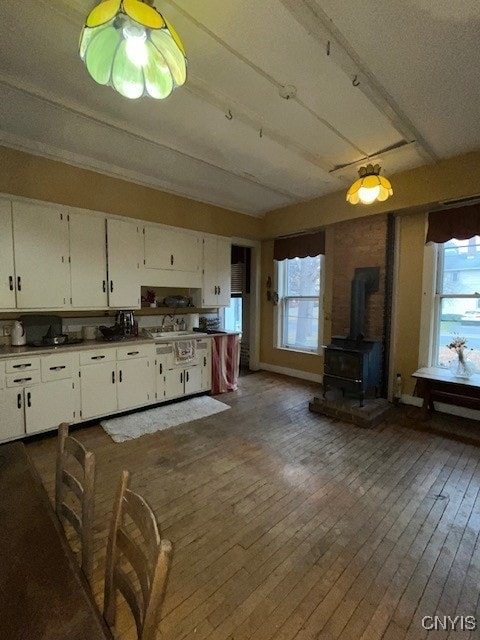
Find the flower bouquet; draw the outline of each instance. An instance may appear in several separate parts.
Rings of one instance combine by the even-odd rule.
[[[446,346],[448,348],[456,351],[458,359],[453,361],[450,366],[451,371],[455,377],[463,378],[467,379],[471,377],[475,369],[473,364],[469,359],[465,357],[465,349],[473,350],[467,347],[467,339],[456,334],[453,340]]]

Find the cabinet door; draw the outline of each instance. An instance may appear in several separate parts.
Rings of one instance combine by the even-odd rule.
[[[152,379],[152,372],[150,366],[150,360],[147,358],[138,358],[117,363],[117,387],[118,409],[123,410],[148,404],[153,400]]]
[[[201,250],[200,238],[194,236],[189,234],[178,232],[173,232],[172,237],[173,242],[172,249],[174,258],[173,269],[178,271],[191,272],[197,272],[199,269]]]
[[[217,277],[217,238],[206,237],[203,241],[203,306],[208,307],[217,307],[218,278]]]
[[[167,354],[157,354],[156,359],[156,398],[159,403],[165,399],[166,391],[166,387],[165,380],[167,372]]]
[[[218,289],[217,306],[224,306],[229,307],[231,302],[231,243],[229,240],[219,239],[217,241],[217,281]]]
[[[212,373],[211,350],[211,340],[209,340],[207,349],[201,352],[202,353],[201,360],[201,390],[206,391],[210,390],[212,385]]]
[[[169,399],[179,397],[184,395],[184,373],[183,369],[167,369],[164,376],[165,380],[164,382],[165,386],[165,394],[164,399]]]
[[[102,415],[113,413],[117,410],[116,369],[116,363],[106,362],[81,367],[81,381],[80,385],[81,399],[81,416],[83,420]]]
[[[17,292],[17,308],[61,308],[70,304],[70,292],[68,254],[68,225],[67,216],[54,208],[37,204],[13,202],[13,216],[15,265]]]
[[[9,388],[0,391],[0,413],[1,417],[0,426],[0,441],[20,437],[25,435],[23,389]]]
[[[202,369],[200,365],[196,365],[191,367],[186,368],[184,372],[185,380],[185,384],[184,386],[186,396],[192,394],[202,391]]]
[[[15,277],[13,247],[13,236],[11,202],[4,200],[0,200],[0,309],[14,309],[16,305],[15,292]]]
[[[26,433],[29,434],[56,428],[60,423],[65,422],[72,423],[74,418],[74,394],[72,386],[72,380],[67,379],[50,382],[25,388],[24,391],[25,413],[25,421]]]
[[[174,257],[173,252],[175,239],[173,232],[163,228],[146,226],[145,229],[145,267],[151,269],[165,269],[170,270],[174,269]]]
[[[100,308],[108,306],[107,281],[106,231],[104,218],[93,216],[87,214],[71,213],[69,219],[71,296],[73,308]]]
[[[139,231],[137,225],[129,222],[113,219],[107,219],[107,226],[108,263],[109,285],[109,306],[119,308],[134,308],[140,306],[139,250]]]

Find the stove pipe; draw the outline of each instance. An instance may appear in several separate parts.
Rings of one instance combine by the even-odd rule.
[[[355,269],[355,274],[351,284],[350,330],[348,339],[356,341],[360,341],[364,339],[364,328],[365,322],[366,300],[367,296],[379,290],[379,283],[380,269],[377,267],[369,267],[367,268],[359,268]]]

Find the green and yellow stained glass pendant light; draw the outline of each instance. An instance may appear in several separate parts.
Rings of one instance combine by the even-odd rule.
[[[184,47],[178,35],[172,26],[152,5],[153,0],[104,0],[93,9],[88,16],[80,38],[79,54],[90,75],[98,84],[110,86],[125,97],[132,99],[148,96],[157,99],[163,99],[169,96],[174,89],[183,85],[186,80],[187,59]]]
[[[379,164],[374,165],[369,164],[360,168],[359,173],[360,178],[353,183],[347,192],[346,196],[346,200],[352,204],[357,204],[360,202],[364,204],[371,204],[375,201],[384,201],[394,194],[390,181],[384,177],[379,175],[381,168]]]

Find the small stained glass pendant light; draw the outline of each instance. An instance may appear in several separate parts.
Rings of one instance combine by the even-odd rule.
[[[369,164],[359,169],[360,178],[353,183],[347,192],[346,196],[346,200],[352,204],[357,204],[360,202],[364,204],[370,204],[377,200],[384,201],[394,194],[390,181],[384,177],[379,175],[381,167],[377,164],[375,165]]]
[[[104,0],[93,9],[88,16],[80,38],[79,54],[92,78],[99,84],[110,86],[125,97],[132,99],[149,96],[156,99],[163,99],[169,96],[175,88],[183,85],[186,80],[187,59],[183,45],[177,33],[164,17],[152,6],[153,0]]]

